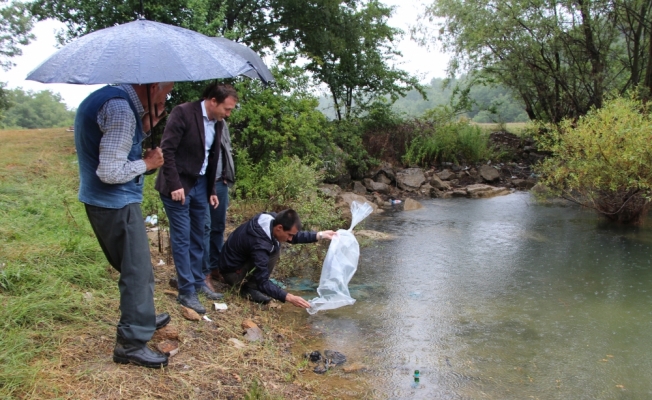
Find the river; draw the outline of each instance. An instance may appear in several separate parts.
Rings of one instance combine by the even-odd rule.
[[[537,204],[527,192],[489,199],[422,200],[423,209],[408,212],[393,210],[367,218],[365,228],[392,234],[393,240],[374,242],[362,248],[358,270],[350,284],[352,296],[358,300],[354,305],[309,316],[300,314],[318,337],[312,345],[316,349],[334,349],[346,354],[348,364],[363,363],[367,370],[345,375],[338,367],[329,373],[332,384],[352,383],[342,393],[354,398],[414,399],[652,399],[652,268],[650,261],[652,226],[616,227],[604,223],[591,212],[574,207]],[[420,370],[419,386],[413,387],[413,370]],[[365,391],[359,382],[366,382]]]

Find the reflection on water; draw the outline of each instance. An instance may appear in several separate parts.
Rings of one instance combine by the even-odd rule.
[[[573,207],[537,206],[527,194],[520,193],[486,200],[459,199],[426,201],[423,209],[409,212],[391,212],[368,219],[365,227],[393,234],[397,239],[373,244],[361,250],[359,269],[350,285],[357,302],[352,306],[304,317],[314,330],[323,333],[316,348],[330,348],[346,353],[350,362],[360,361],[370,368],[364,375],[377,398],[408,399],[631,399],[652,398],[652,382],[649,377],[652,361],[652,268],[650,264],[651,227],[627,228],[604,225],[591,213]],[[420,388],[411,388],[415,369],[421,370]]]

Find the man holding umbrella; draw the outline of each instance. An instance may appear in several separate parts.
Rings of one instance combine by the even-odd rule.
[[[164,162],[161,150],[157,148],[142,152],[142,143],[145,138],[143,126],[143,117],[154,110],[163,110],[166,98],[173,87],[173,83],[155,83],[147,85],[132,85],[106,86],[89,95],[79,106],[75,120],[75,143],[79,161],[80,178],[79,199],[85,206],[87,215],[101,247],[110,264],[120,273],[119,283],[121,316],[117,328],[117,336],[113,359],[117,363],[129,363],[152,368],[159,368],[168,364],[167,356],[149,349],[146,344],[151,338],[155,330],[167,324],[171,320],[168,314],[155,315],[154,302],[154,279],[148,240],[140,207],[145,172],[161,167]],[[154,116],[151,120],[147,117],[145,127],[156,124],[161,116]]]

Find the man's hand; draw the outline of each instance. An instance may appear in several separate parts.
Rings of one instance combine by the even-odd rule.
[[[163,155],[161,148],[157,148],[151,149],[146,151],[143,157],[143,161],[145,162],[147,171],[159,168],[164,164],[164,160]]]
[[[183,188],[176,190],[171,192],[171,196],[172,200],[176,201],[180,201],[183,206],[185,202],[185,192]]]
[[[317,233],[317,239],[320,240],[325,239],[332,240],[337,234],[337,232],[336,231],[328,230],[326,231],[321,231]]]
[[[215,210],[219,205],[219,201],[217,196],[215,195],[211,195],[209,199],[210,204]]]
[[[285,301],[290,303],[294,305],[295,306],[303,308],[310,308],[310,304],[304,299],[298,296],[293,295],[289,293],[286,296],[286,297]]]

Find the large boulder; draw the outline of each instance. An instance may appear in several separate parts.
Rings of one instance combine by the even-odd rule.
[[[390,181],[388,184],[396,180],[396,175],[393,167],[390,163],[384,162],[382,162],[378,169],[377,169],[375,173],[375,177],[377,177],[381,174],[385,175]]]
[[[482,165],[479,169],[479,171],[478,171],[480,175],[485,181],[490,182],[494,182],[499,180],[500,179],[500,175],[499,171],[495,169],[495,168],[488,165]]]
[[[367,188],[359,181],[354,181],[353,184],[353,192],[357,194],[362,195],[366,194],[367,190]]]
[[[342,192],[342,190],[338,185],[332,184],[323,184],[318,187],[318,190],[322,192],[322,194],[326,197],[333,198],[335,197]]]
[[[481,184],[474,184],[466,187],[466,190],[469,196],[473,198],[488,198],[497,196],[504,195],[511,193],[510,189],[503,187],[494,187],[489,185]]]
[[[388,176],[381,172],[382,173],[378,173],[375,178],[375,182],[382,183],[387,185],[391,185],[392,181]]]
[[[336,197],[336,208],[340,210],[343,218],[350,222],[352,218],[350,209],[353,201],[357,201],[361,203],[369,203],[372,207],[374,214],[382,210],[378,208],[378,205],[374,203],[369,201],[363,196],[350,192],[343,192]]]
[[[456,178],[457,176],[456,174],[447,169],[444,169],[444,170],[440,172],[435,174],[435,176],[436,176],[443,181],[445,181]]]
[[[367,189],[372,192],[377,192],[383,194],[389,194],[390,189],[389,185],[381,182],[376,182],[368,178],[367,178],[365,179],[364,180],[364,184]]]
[[[416,210],[422,208],[423,208],[422,204],[415,200],[410,198],[407,198],[404,203],[403,211],[407,211]]]
[[[413,191],[418,190],[421,186],[426,180],[423,170],[419,168],[410,168],[396,173],[396,181],[399,188],[403,190]]]

